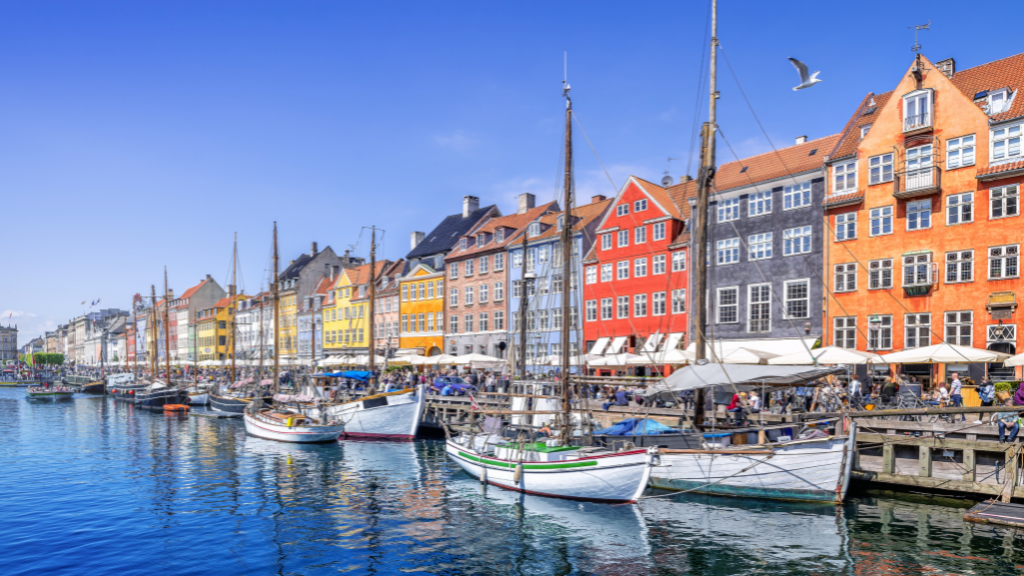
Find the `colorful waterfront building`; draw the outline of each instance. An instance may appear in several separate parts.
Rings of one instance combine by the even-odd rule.
[[[210,307],[216,302],[228,294],[210,275],[206,275],[200,282],[189,288],[178,297],[171,296],[170,311],[172,318],[171,326],[172,359],[193,361],[196,349],[195,318],[197,310]]]
[[[952,59],[933,63],[921,54],[912,61],[891,92],[866,95],[845,127],[841,140],[829,155],[830,188],[825,207],[830,231],[825,254],[828,283],[825,310],[825,340],[832,345],[884,353],[945,342],[1012,353],[1018,352],[1017,294],[1021,292],[1020,263],[1020,187],[1024,177],[1024,151],[1020,145],[1024,123],[1024,100],[1017,94],[1024,85],[1024,53],[960,71]],[[907,365],[889,367],[926,384],[948,379],[951,372],[967,373],[977,382],[984,376],[1008,378],[1001,367],[962,363],[950,365]]]
[[[374,345],[375,353],[385,358],[393,358],[399,346],[400,308],[400,297],[399,280],[405,265],[404,259],[399,259],[383,269],[377,284],[375,293],[376,301],[374,318],[375,326],[374,336],[375,340]]]

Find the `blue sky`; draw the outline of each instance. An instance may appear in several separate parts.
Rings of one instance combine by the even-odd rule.
[[[251,293],[267,283],[272,222],[278,220],[283,263],[309,248],[310,241],[367,256],[368,240],[361,226],[373,224],[387,231],[382,248],[385,258],[405,256],[410,231],[429,231],[443,216],[458,211],[467,193],[512,212],[519,192],[550,200],[556,190],[564,105],[560,97],[563,51],[567,51],[576,113],[617,186],[631,173],[658,181],[672,156],[670,171],[676,178],[687,171],[694,115],[706,118],[706,99],[695,109],[700,61],[707,20],[706,2],[216,2],[198,2],[0,2],[0,215],[5,249],[0,250],[0,311],[23,327],[22,342],[84,311],[80,301],[102,298],[102,305],[127,308],[132,294],[162,283],[162,266],[168,265],[171,287],[180,292],[208,273],[227,284],[233,232],[238,232],[244,289]],[[935,61],[953,56],[961,69],[1015,54],[1013,37],[995,35],[991,12],[962,9],[963,3],[895,4],[851,10],[849,3],[765,2],[720,1],[720,40],[751,102],[776,145],[790,144],[798,134],[815,138],[838,132],[865,92],[891,90],[912,59],[912,25],[932,20],[932,30],[921,35],[924,53]],[[740,156],[770,149],[720,58],[720,124]],[[577,188],[582,195],[615,193],[582,135],[577,132]],[[797,78],[788,57],[802,58],[824,81],[811,89],[793,93]],[[1024,4],[1002,4],[999,21],[1020,21]],[[720,146],[720,161],[733,160],[727,147]]]

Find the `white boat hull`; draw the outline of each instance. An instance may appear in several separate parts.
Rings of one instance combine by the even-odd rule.
[[[368,438],[394,440],[411,440],[415,438],[425,405],[426,396],[423,385],[416,390],[381,397],[387,404],[378,404],[379,400],[363,400],[327,407],[328,419],[345,423],[344,438]]]
[[[522,469],[517,482],[516,471],[518,462],[500,459],[473,451],[450,439],[446,443],[446,452],[467,473],[492,485],[525,493],[577,500],[616,503],[632,503],[638,500],[646,487],[650,477],[653,449],[646,449],[546,462],[522,462]]]
[[[206,406],[209,402],[209,393],[207,392],[197,394],[195,393],[189,393],[189,405],[199,405]]]
[[[655,466],[650,479],[650,486],[661,489],[722,495],[797,500],[843,502],[848,485],[856,432],[852,431],[848,437],[832,437],[784,444],[764,453],[729,454],[730,450],[679,452],[663,451],[660,458],[660,466]]]
[[[276,441],[295,443],[316,443],[337,441],[344,429],[344,425],[308,426],[288,426],[269,422],[265,419],[254,417],[246,412],[243,416],[247,433],[253,436]]]

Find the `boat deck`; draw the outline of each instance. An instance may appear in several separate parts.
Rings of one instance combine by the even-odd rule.
[[[990,500],[978,504],[969,510],[963,517],[964,521],[985,524],[993,524],[1017,527],[1024,527],[1024,504],[1006,503]]]

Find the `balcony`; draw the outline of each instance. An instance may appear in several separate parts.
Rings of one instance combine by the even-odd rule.
[[[904,126],[903,131],[905,135],[911,135],[926,132],[932,130],[932,116],[930,112],[928,113],[905,116],[904,121]]]
[[[908,199],[933,194],[939,192],[941,188],[941,169],[937,166],[906,171],[894,177],[894,191],[893,196],[898,199]]]

